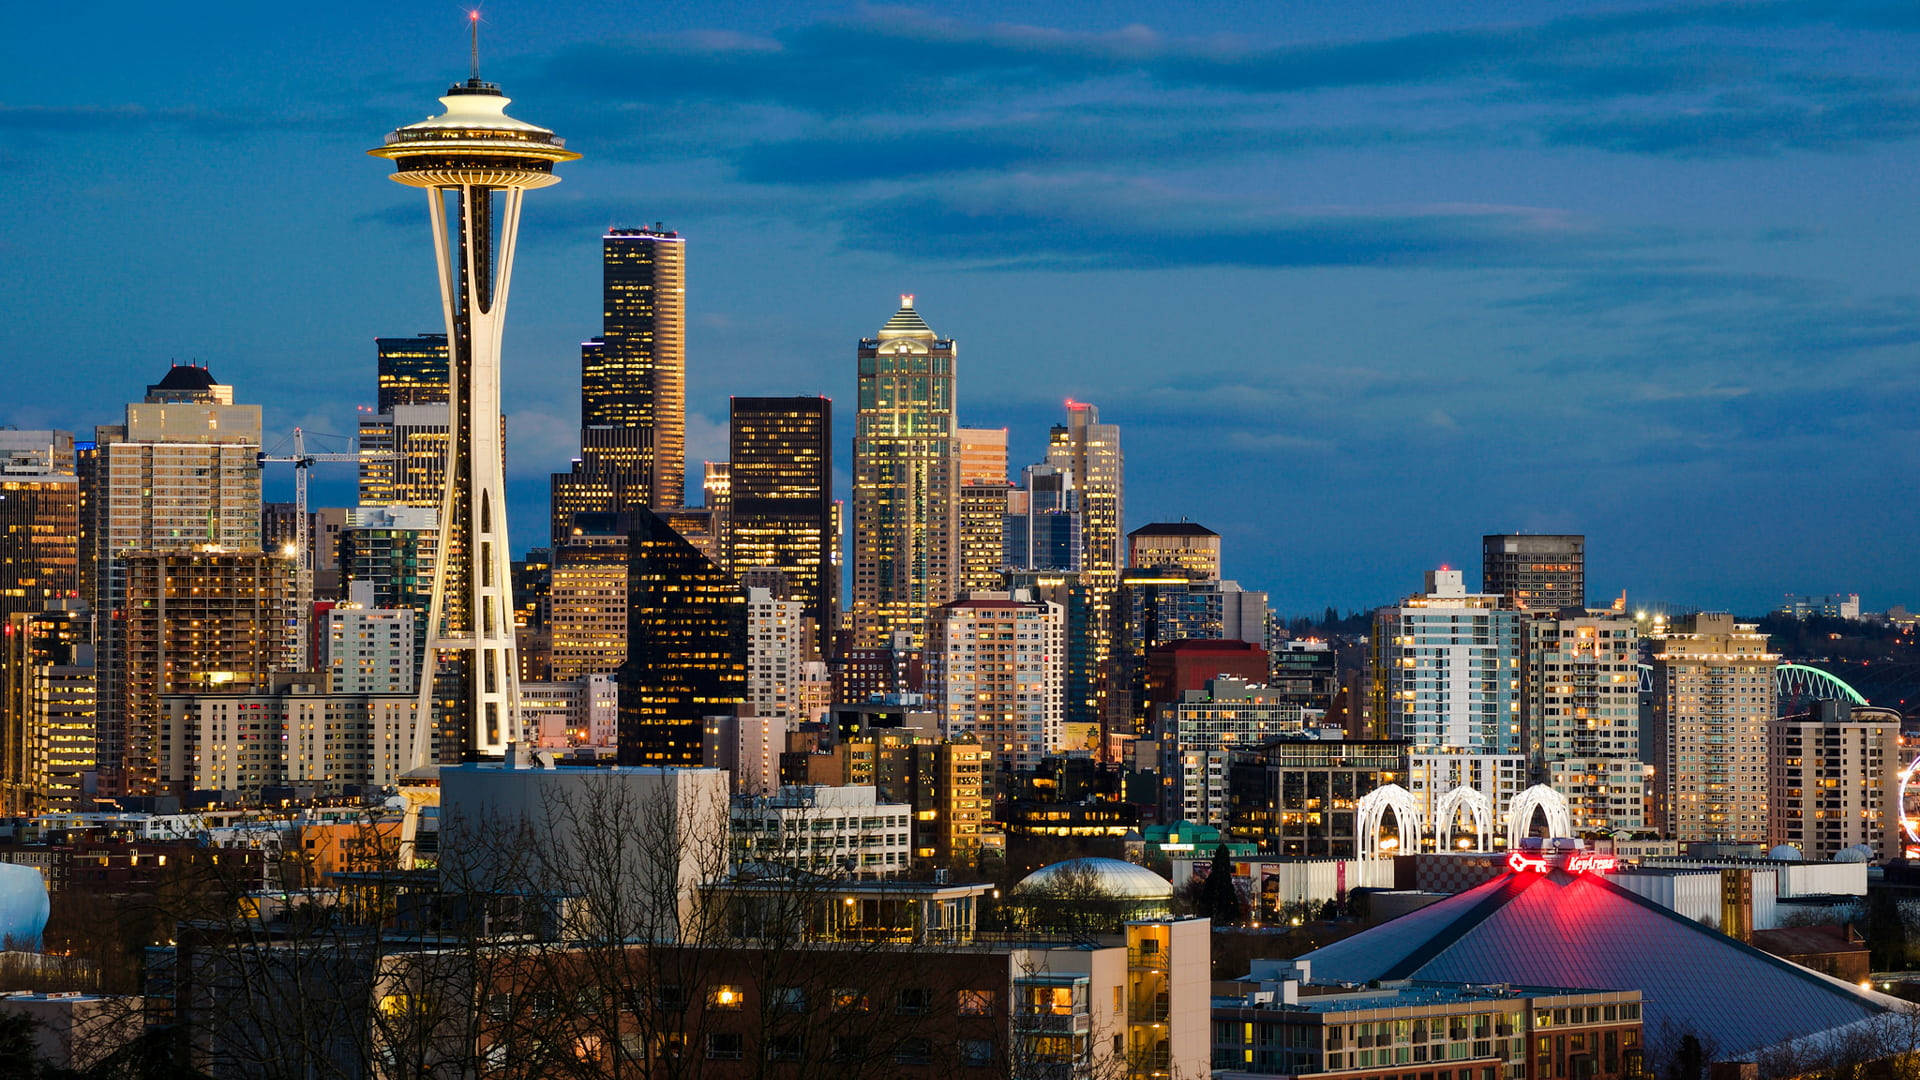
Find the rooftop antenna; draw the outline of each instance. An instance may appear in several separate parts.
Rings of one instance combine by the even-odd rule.
[[[480,79],[478,39],[478,26],[480,19],[480,11],[476,8],[469,12],[471,40],[471,80],[477,83]]]

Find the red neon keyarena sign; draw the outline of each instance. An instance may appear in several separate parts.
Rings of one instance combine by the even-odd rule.
[[[1617,868],[1617,859],[1614,855],[1580,851],[1572,853],[1567,856],[1561,868],[1571,873],[1612,871]],[[1544,854],[1530,854],[1518,849],[1509,853],[1506,861],[1510,871],[1546,873],[1550,867]]]

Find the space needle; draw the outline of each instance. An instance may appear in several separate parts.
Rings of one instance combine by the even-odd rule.
[[[396,129],[369,154],[395,162],[394,181],[426,190],[450,353],[450,423],[445,480],[439,514],[439,540],[411,756],[415,767],[427,764],[430,727],[438,717],[442,762],[500,756],[515,738],[519,699],[505,493],[500,391],[500,349],[523,193],[559,182],[553,166],[581,157],[550,130],[507,117],[508,98],[478,75],[478,13],[474,11],[472,76],[440,97],[443,114]]]

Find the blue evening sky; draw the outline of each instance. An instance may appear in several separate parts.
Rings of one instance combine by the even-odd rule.
[[[1869,609],[1919,601],[1907,547],[1916,528],[1916,247],[1920,247],[1920,9],[1908,3],[976,3],[948,8],[727,2],[686,5],[500,0],[484,6],[483,65],[525,119],[553,127],[587,156],[529,199],[509,318],[506,388],[516,537],[543,540],[546,477],[577,449],[578,341],[598,331],[600,230],[659,220],[689,236],[689,458],[724,457],[727,395],[823,392],[835,398],[842,484],[849,453],[855,346],[911,291],[930,324],[960,342],[962,423],[1011,428],[1015,465],[1036,459],[1066,397],[1092,401],[1125,432],[1128,525],[1186,515],[1223,533],[1228,573],[1293,612],[1388,602],[1442,561],[1473,568],[1482,531],[1585,531],[1593,596],[1760,611],[1785,592],[1859,591]],[[466,73],[464,10],[455,3],[95,3],[11,5],[0,22],[0,423],[91,430],[178,360],[199,360],[266,412],[269,431],[349,432],[373,393],[373,337],[439,329],[423,200],[362,153]],[[348,476],[321,468],[322,501],[350,499]]]

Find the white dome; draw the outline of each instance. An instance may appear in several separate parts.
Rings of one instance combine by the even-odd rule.
[[[1804,857],[1802,852],[1795,846],[1788,844],[1782,844],[1774,847],[1768,852],[1768,859],[1776,861],[1802,861]]]
[[[1170,901],[1174,894],[1173,884],[1156,873],[1136,864],[1108,858],[1087,857],[1063,861],[1039,869],[1020,881],[1012,892],[1021,895],[1081,891],[1100,893],[1118,899],[1149,901]]]
[[[1834,856],[1834,862],[1855,863],[1861,863],[1870,862],[1873,857],[1873,849],[1868,845],[1863,844],[1852,846],[1842,850]]]

